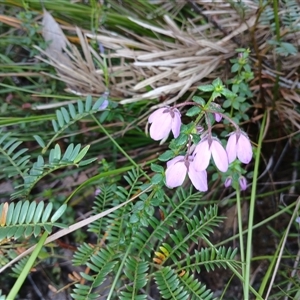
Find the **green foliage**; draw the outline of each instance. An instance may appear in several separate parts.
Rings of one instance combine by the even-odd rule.
[[[89,227],[94,232],[100,232],[103,225],[107,224],[105,235],[101,234],[108,245],[103,244],[104,240],[99,240],[99,246],[92,247],[86,244],[82,245],[74,254],[73,264],[78,265],[82,263],[93,271],[92,275],[80,274],[87,281],[85,285],[76,284],[72,294],[73,299],[93,299],[101,296],[95,289],[107,279],[111,278],[116,282],[123,283],[126,289],[121,289],[119,299],[147,299],[144,291],[148,285],[153,284],[153,278],[162,298],[169,299],[213,299],[213,293],[199,282],[193,274],[198,273],[203,269],[210,271],[220,267],[228,269],[228,263],[237,269],[240,267],[233,261],[237,250],[227,249],[223,246],[218,249],[212,248],[204,248],[199,251],[190,249],[191,242],[198,244],[201,239],[206,239],[213,232],[213,228],[217,226],[222,222],[222,218],[217,216],[217,206],[210,206],[192,217],[186,215],[193,203],[199,200],[200,193],[195,193],[179,188],[172,198],[162,195],[164,205],[158,206],[165,218],[159,220],[156,216],[148,214],[145,226],[140,220],[138,230],[132,222],[132,216],[146,214],[147,206],[140,203],[146,203],[150,198],[155,197],[155,188],[130,207],[124,207],[110,214],[107,222],[96,222]],[[105,203],[112,199],[114,194],[115,200],[111,205],[115,205],[120,201],[124,201],[136,193],[138,189],[143,189],[137,171],[131,171],[124,178],[130,185],[128,190],[112,187],[102,189],[96,201],[95,213],[110,206]],[[152,168],[161,171],[159,166],[153,164]],[[182,220],[182,224],[178,225],[178,220]],[[155,262],[154,266],[151,260]]]
[[[42,229],[43,229],[50,233],[52,232],[52,226],[61,227],[66,227],[62,224],[56,222],[63,214],[67,206],[64,204],[50,217],[53,208],[53,204],[49,203],[45,208],[45,203],[42,201],[37,204],[35,201],[30,203],[28,200],[24,202],[20,201],[16,203],[9,204],[5,203],[0,204],[0,214],[2,217],[0,229],[0,241],[6,238],[12,238],[17,239],[23,236],[27,238],[28,237],[33,234],[36,238],[40,234]]]

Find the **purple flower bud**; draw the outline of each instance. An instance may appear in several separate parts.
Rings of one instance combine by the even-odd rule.
[[[178,109],[174,108],[166,107],[165,108],[161,108],[155,111],[149,116],[148,121],[151,124],[150,129],[150,137],[155,140],[161,140],[168,137],[168,136],[171,130],[172,131],[175,138],[179,137],[180,132],[181,122],[181,115]]]
[[[194,152],[195,154],[194,161],[195,167],[197,171],[202,171],[206,169],[208,167],[211,156],[212,156],[215,163],[218,169],[223,172],[226,172],[228,168],[228,159],[227,154],[225,150],[218,139],[209,137],[205,137],[205,138],[201,140],[199,144],[196,147]]]
[[[95,196],[97,196],[101,193],[101,189],[99,188],[97,188],[94,193]]]
[[[233,162],[236,158],[236,157],[243,163],[247,164],[251,161],[253,153],[251,143],[246,133],[245,133],[241,131],[236,131],[230,135],[226,148],[229,163]]]
[[[239,179],[240,190],[241,189],[243,191],[247,189],[247,182],[245,177],[241,176]]]
[[[300,216],[299,216],[295,219],[295,223],[296,221],[299,225],[300,223]]]
[[[105,99],[101,105],[100,105],[98,109],[99,111],[101,110],[105,110],[109,104],[109,102],[107,98],[108,98],[109,94],[109,92],[107,91],[100,97]]]
[[[207,175],[206,171],[196,171],[194,167],[193,161],[193,157],[191,155],[188,159],[183,156],[178,156],[167,162],[166,177],[166,185],[171,188],[177,187],[181,185],[184,181],[187,173],[195,188],[200,191],[207,191],[208,188],[207,183]]]
[[[220,122],[222,119],[222,114],[218,113],[214,113],[214,117],[216,122]]]
[[[227,177],[224,183],[224,186],[227,188],[231,186],[232,182],[232,177],[230,176],[228,177]]]

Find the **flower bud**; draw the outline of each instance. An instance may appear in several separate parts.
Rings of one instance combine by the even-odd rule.
[[[243,191],[247,189],[247,182],[245,177],[241,176],[239,179],[240,190],[241,189]]]

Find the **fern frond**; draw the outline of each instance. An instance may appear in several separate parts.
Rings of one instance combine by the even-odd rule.
[[[160,292],[160,293],[164,299],[185,300],[189,299],[189,294],[184,290],[182,285],[180,285],[180,281],[177,274],[169,267],[165,267],[160,270],[156,272],[155,273],[154,278]]]
[[[298,4],[296,0],[283,0],[284,5],[285,7],[285,11],[283,15],[282,16],[282,21],[285,26],[290,28],[292,30],[299,30],[300,28],[299,23],[300,15],[300,11],[299,2]]]
[[[144,287],[147,283],[147,272],[149,268],[149,263],[147,262],[139,261],[135,258],[133,257],[129,257],[126,259],[124,272],[127,277],[130,281],[130,285],[126,286],[128,292],[122,291],[121,294],[120,299],[123,300],[128,300],[141,299],[139,300],[147,299],[147,295],[137,295],[140,289]]]
[[[57,143],[54,148],[50,151],[48,159],[48,163],[45,163],[43,156],[39,155],[36,161],[31,168],[23,172],[24,183],[15,188],[20,189],[11,195],[11,199],[15,199],[18,197],[22,197],[27,198],[29,195],[32,189],[39,180],[45,176],[61,168],[64,168],[70,166],[83,166],[97,159],[95,158],[82,161],[89,148],[89,145],[81,149],[81,145],[79,144],[75,146],[71,143],[66,150],[63,156],[62,155],[60,146]]]
[[[93,214],[97,214],[102,212],[111,207],[113,202],[115,198],[115,193],[116,187],[117,186],[114,185],[110,186],[105,186],[101,187],[101,192],[100,194],[96,196],[94,203],[93,210]],[[95,233],[98,237],[105,230],[108,223],[106,218],[101,218],[90,224],[89,225],[88,231]]]
[[[94,255],[95,249],[95,248],[90,245],[83,243],[83,244],[79,246],[74,254],[72,262],[74,266],[80,266],[85,264],[90,258],[93,253]]]
[[[160,221],[155,217],[149,217],[148,222],[152,229],[151,232],[144,228],[140,228],[138,232],[135,234],[133,243],[138,251],[139,258],[146,256],[151,257],[153,250],[151,246],[157,241],[163,241],[169,234],[169,227],[174,226],[178,222],[178,218],[182,218],[190,208],[192,203],[196,198],[199,202],[199,193],[193,195],[191,190],[187,194],[182,188],[177,189],[175,197],[180,201],[176,204],[173,200],[169,200],[173,208],[171,212],[167,211],[162,207],[160,207],[165,217],[164,220]],[[197,195],[197,197],[194,196]]]
[[[27,148],[23,148],[19,150],[15,153],[14,152],[22,143],[23,142],[15,138],[10,138],[10,131],[5,134],[1,136],[1,130],[0,133],[0,152],[3,156],[5,160],[5,164],[7,161],[11,165],[6,167],[3,163],[2,165],[3,169],[1,170],[5,173],[10,177],[17,175],[22,175],[20,176],[24,177],[24,169],[25,171],[31,155],[27,155],[23,156],[28,150]]]
[[[234,259],[237,253],[237,249],[228,248],[227,250],[225,247],[220,247],[219,249],[209,248],[203,248],[199,251],[195,250],[194,255],[186,255],[185,262],[186,266],[180,269],[188,271],[196,272],[201,273],[201,267],[204,267],[207,272],[215,270],[216,266],[217,268],[223,267],[225,270],[228,266],[228,263],[238,268],[238,264]]]
[[[90,259],[90,262],[85,263],[96,275],[89,275],[82,272],[80,274],[86,281],[86,285],[79,284],[75,284],[75,288],[73,289],[73,293],[70,295],[75,299],[97,299],[99,296],[99,294],[94,292],[94,288],[100,286],[104,281],[109,273],[112,272],[115,266],[118,262],[118,256],[112,248],[109,247],[105,248],[101,248],[97,254],[93,254]]]
[[[186,272],[183,276],[179,276],[179,279],[184,290],[188,291],[189,299],[192,300],[197,300],[195,299],[204,300],[212,300],[213,298],[213,292],[205,287],[207,286],[203,284],[201,284],[196,278],[195,280],[194,276],[189,274],[189,272]]]
[[[55,134],[44,148],[42,153],[45,153],[53,142],[57,139],[57,137],[69,127],[73,124],[82,119],[90,115],[98,112],[100,107],[106,99],[104,97],[100,97],[94,104],[91,96],[87,96],[85,104],[80,100],[77,101],[77,108],[71,103],[68,104],[68,109],[62,107],[56,111],[56,120],[54,119],[52,120],[52,124]]]
[[[46,230],[47,232],[51,233],[53,226],[64,228],[64,225],[56,222],[59,219],[66,209],[66,204],[64,204],[55,212],[51,218],[50,217],[53,208],[53,204],[49,203],[45,208],[45,203],[41,201],[38,205],[36,202],[29,203],[29,201],[20,201],[16,203],[4,203],[0,204],[0,217],[1,215],[0,224],[0,240],[7,238],[12,238],[17,239],[23,236],[28,237],[33,234],[36,238],[40,234],[42,229]]]

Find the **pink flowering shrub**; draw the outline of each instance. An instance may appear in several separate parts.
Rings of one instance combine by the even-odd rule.
[[[238,184],[241,190],[247,189],[247,181],[243,175],[244,171],[238,165],[236,158],[242,163],[247,164],[251,161],[253,155],[251,143],[246,133],[242,131],[232,119],[222,112],[219,105],[214,103],[214,99],[222,95],[233,98],[235,94],[228,90],[223,86],[221,81],[217,79],[210,85],[199,87],[200,90],[213,92],[207,103],[201,98],[197,96],[193,97],[193,101],[175,105],[173,108],[169,107],[160,108],[155,111],[149,116],[148,121],[150,124],[150,137],[155,140],[166,140],[171,130],[175,139],[170,142],[170,150],[161,155],[160,160],[167,161],[167,167],[165,173],[165,182],[168,187],[173,188],[181,186],[184,182],[187,175],[194,186],[198,191],[208,191],[207,174],[207,170],[212,160],[218,170],[224,174],[225,187],[233,186],[237,188]],[[220,122],[223,120],[231,123],[235,129],[229,136],[225,149],[221,142],[216,136],[212,134],[214,122]],[[196,117],[195,121],[187,125],[181,124],[181,115],[177,107],[186,105],[193,106],[187,111],[186,115],[190,117]]]

